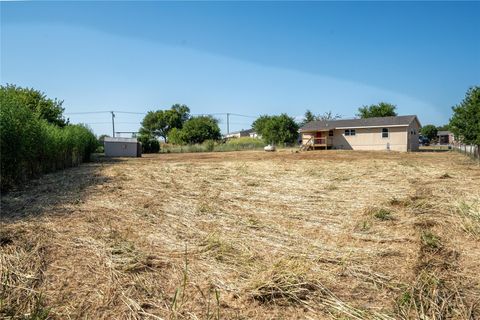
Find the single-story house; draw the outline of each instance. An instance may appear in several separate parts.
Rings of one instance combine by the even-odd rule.
[[[254,129],[249,129],[245,130],[242,130],[229,133],[225,135],[225,138],[229,139],[232,138],[249,137],[253,138],[257,138],[258,136]]]
[[[419,147],[419,131],[421,125],[416,115],[407,115],[405,116],[379,117],[359,119],[321,120],[309,122],[300,128],[302,150],[321,149],[371,150],[417,151]]]
[[[438,143],[441,145],[444,145],[453,144],[454,140],[454,136],[452,132],[448,131],[438,131],[437,134]]]
[[[142,149],[141,143],[135,138],[106,137],[104,139],[104,148],[105,156],[110,157],[141,157]]]

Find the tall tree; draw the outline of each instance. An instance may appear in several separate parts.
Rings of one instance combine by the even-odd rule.
[[[139,131],[141,136],[147,137],[151,138],[160,136],[162,134],[158,131],[161,126],[159,118],[159,112],[161,111],[149,111],[142,121],[141,124],[142,125]],[[163,113],[163,109],[161,112]]]
[[[61,100],[47,98],[43,92],[30,88],[23,88],[10,84],[0,86],[0,90],[6,94],[10,94],[10,96],[14,96],[18,103],[25,106],[39,118],[44,119],[48,122],[63,128],[69,121],[63,117],[64,108],[62,107],[63,101]]]
[[[392,116],[396,116],[397,115],[396,110],[396,106],[392,104],[384,102],[380,102],[380,103],[367,106],[360,107],[358,110],[357,116],[361,118],[382,117]]]
[[[313,121],[318,120],[317,116],[311,112],[311,111],[307,109],[304,115],[303,121],[301,123],[302,126],[308,123]]]
[[[437,127],[433,125],[429,124],[431,125],[426,125],[421,128],[420,131],[420,132],[422,135],[430,140],[436,139],[438,131]]]
[[[473,144],[479,146],[480,150],[480,86],[474,86],[468,90],[462,102],[452,108],[453,114],[450,120],[449,125],[450,130],[453,132],[456,138],[466,144]]]
[[[190,117],[190,110],[188,106],[184,104],[174,104],[173,106],[172,104],[171,110],[175,111],[179,118],[181,124],[185,123]]]
[[[271,117],[267,115],[262,115],[256,119],[252,124],[252,128],[254,129],[257,134],[261,135],[261,132],[263,132],[266,124],[269,120]]]
[[[189,119],[190,115],[190,109],[186,105],[174,104],[171,109],[165,110],[149,111],[142,121],[142,126],[139,133],[143,136],[152,137],[159,137],[163,138],[166,143],[167,141],[170,130],[174,128],[181,129],[184,123]]]
[[[320,120],[326,120],[324,121],[332,120],[336,120],[341,118],[341,115],[337,114],[332,114],[334,113],[330,110],[321,115],[317,116],[317,119]]]
[[[304,115],[304,119],[300,122],[300,126],[302,126],[312,121],[321,120],[336,120],[341,118],[342,117],[338,114],[334,114],[331,110],[324,113],[320,115],[316,115],[309,110],[307,109]]]
[[[298,136],[298,132],[299,126],[294,120],[294,119],[286,114],[282,114],[277,116],[263,116],[257,119],[252,125],[252,126],[257,133],[261,135],[263,140],[267,143],[277,144],[280,143],[291,143],[295,142]]]

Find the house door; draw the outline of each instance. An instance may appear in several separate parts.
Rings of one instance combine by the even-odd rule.
[[[313,143],[318,144],[322,144],[322,133],[323,132],[319,131],[317,133],[316,131],[315,138],[315,142]]]

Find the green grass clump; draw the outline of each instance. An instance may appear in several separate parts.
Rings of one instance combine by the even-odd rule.
[[[441,242],[439,238],[430,231],[423,231],[421,235],[421,239],[423,244],[427,247],[433,249],[437,249],[441,248]]]
[[[382,221],[393,220],[393,217],[391,211],[387,209],[383,208],[371,208],[370,211],[370,213],[374,218]]]

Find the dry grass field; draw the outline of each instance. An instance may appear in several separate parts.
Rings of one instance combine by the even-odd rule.
[[[389,153],[381,152],[321,151],[300,153],[282,151],[274,153],[252,152],[147,155],[138,159],[100,160],[61,172],[46,175],[20,191],[14,191],[2,196],[0,240],[0,318],[55,319],[479,319],[480,312],[480,167],[464,156],[450,152]]]

